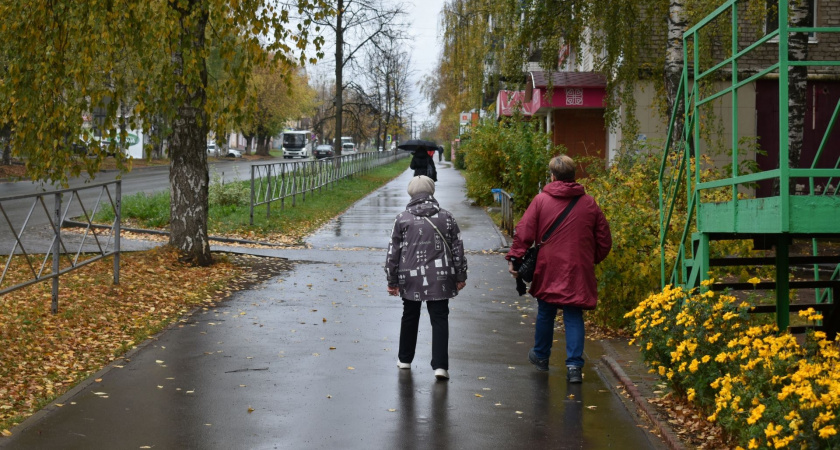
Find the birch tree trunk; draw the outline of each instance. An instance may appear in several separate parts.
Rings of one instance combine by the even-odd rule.
[[[179,24],[179,38],[185,45],[177,48],[189,48],[191,58],[200,58],[200,83],[186,84],[183,75],[185,71],[184,55],[179,49],[173,53],[171,59],[177,81],[175,88],[181,103],[177,110],[170,142],[170,189],[171,193],[170,222],[170,244],[184,253],[184,258],[196,265],[204,266],[212,264],[207,228],[209,176],[205,146],[208,129],[205,108],[206,99],[207,71],[204,60],[205,31],[208,20],[208,10],[194,11],[201,6],[196,2],[189,2],[188,7],[178,11],[183,15]]]
[[[675,112],[677,115],[671,137],[675,145],[681,139],[684,125],[683,121],[685,106],[677,97],[677,93],[684,66],[683,34],[687,26],[684,9],[684,0],[670,0],[668,21],[668,30],[666,48],[665,71],[665,86],[667,98],[667,110],[669,119]]]
[[[789,77],[789,83],[788,87],[789,95],[789,167],[796,168],[801,164],[802,145],[804,138],[804,126],[807,103],[807,81],[808,71],[806,66],[793,66],[788,69]],[[808,59],[808,33],[791,33],[788,42],[788,55],[789,61],[803,61]],[[789,21],[791,27],[806,27],[811,25],[810,9],[808,5],[809,0],[792,0],[790,4],[790,12]]]

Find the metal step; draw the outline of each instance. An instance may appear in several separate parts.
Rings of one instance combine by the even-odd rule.
[[[743,283],[716,283],[709,286],[712,291],[722,291],[727,289],[736,290],[776,290],[776,282],[762,282],[755,284],[745,282]],[[825,288],[840,288],[840,280],[811,280],[807,281],[789,281],[789,289],[802,289]]]
[[[738,266],[774,266],[776,263],[776,257],[732,257],[728,258],[709,258],[709,265],[717,267]],[[817,264],[840,264],[840,255],[835,256],[792,256],[788,258],[790,266],[801,266]]]
[[[823,330],[826,328],[823,326],[804,325],[800,326],[792,326],[788,327],[789,334],[805,334],[809,330]]]
[[[789,304],[789,310],[790,312],[807,310],[808,308],[812,308],[817,311],[824,312],[831,311],[835,305],[830,303],[822,303],[818,304]],[[776,305],[755,305],[748,311],[751,313],[776,313]]]

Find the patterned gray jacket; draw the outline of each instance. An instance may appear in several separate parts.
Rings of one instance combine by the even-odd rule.
[[[399,286],[401,298],[412,300],[443,300],[457,296],[458,292],[456,284],[467,279],[467,263],[458,225],[451,213],[440,208],[436,199],[431,195],[424,194],[413,197],[404,211],[396,217],[386,260],[385,270],[389,287]],[[446,240],[445,244],[441,237],[429,221],[434,224]]]

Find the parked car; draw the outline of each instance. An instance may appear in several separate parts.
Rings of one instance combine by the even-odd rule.
[[[207,143],[207,152],[208,156],[216,156],[217,149],[215,143]]]
[[[230,148],[228,150],[226,155],[227,157],[240,158],[242,157],[242,152],[236,149]]]
[[[315,157],[318,159],[335,156],[334,155],[333,147],[330,145],[318,145],[313,152]]]
[[[355,153],[356,149],[355,144],[351,142],[346,142],[342,144],[342,154],[350,154]]]

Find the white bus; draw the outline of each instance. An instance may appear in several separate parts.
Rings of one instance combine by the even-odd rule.
[[[307,158],[311,156],[314,142],[312,138],[312,133],[308,130],[301,131],[287,131],[283,133],[282,142],[282,149],[284,158],[292,158],[296,157]]]

